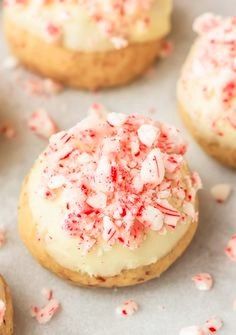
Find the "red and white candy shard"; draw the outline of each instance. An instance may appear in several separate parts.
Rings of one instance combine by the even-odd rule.
[[[40,324],[44,324],[48,323],[55,314],[56,314],[60,307],[60,303],[53,297],[53,293],[52,290],[44,288],[41,293],[45,297],[48,302],[47,303],[44,307],[32,306],[30,310],[31,316],[35,318]]]
[[[54,81],[53,80],[48,78],[44,79],[35,77],[36,78],[31,78],[26,81],[24,85],[25,90],[29,95],[46,96],[54,95],[58,94],[63,90],[63,86],[59,83]]]
[[[53,292],[52,290],[47,288],[43,288],[41,292],[42,296],[47,300],[50,301],[53,297]]]
[[[146,124],[145,126],[145,124],[141,126],[140,127],[138,130],[138,135],[140,142],[149,147],[153,147],[152,146],[156,139],[158,134],[158,129],[155,127],[151,125]]]
[[[229,259],[232,261],[236,262],[236,234],[232,236],[227,245],[225,249],[225,252]]]
[[[53,201],[61,195],[65,210],[62,227],[67,235],[77,239],[79,248],[83,252],[89,252],[95,244],[103,239],[109,247],[116,243],[131,249],[137,248],[142,243],[149,231],[156,231],[159,235],[176,228],[179,223],[191,222],[197,218],[197,212],[195,208],[196,193],[201,185],[199,177],[196,173],[186,172],[186,164],[183,156],[186,150],[186,145],[177,129],[138,115],[130,115],[111,113],[107,113],[105,107],[94,103],[90,109],[88,117],[69,130],[61,132],[51,137],[48,147],[42,156],[42,160],[45,164],[42,173],[42,188],[38,193],[48,201]]]
[[[212,187],[211,189],[211,193],[213,197],[217,202],[222,203],[226,201],[229,197],[232,190],[232,186],[229,184],[221,183],[223,184],[218,184]]]
[[[220,330],[221,329],[223,325],[223,321],[218,317],[213,317],[208,320],[207,320],[203,326],[204,331],[209,333],[210,335],[212,334],[216,334],[218,330]]]
[[[138,311],[139,306],[138,305],[134,300],[130,299],[130,300],[125,301],[122,305],[117,307],[116,309],[116,313],[124,317],[130,316],[134,314]]]
[[[56,125],[47,112],[43,109],[39,109],[33,113],[32,114],[28,120],[28,126],[30,130],[38,136],[47,139],[52,135],[56,133],[58,129]]]
[[[40,324],[44,324],[48,323],[55,314],[59,309],[60,305],[58,301],[55,299],[51,299],[45,307],[41,308],[34,306],[31,309],[31,316],[36,318],[36,319]]]
[[[190,327],[182,328],[179,333],[179,335],[210,335],[217,334],[218,330],[219,330],[222,328],[223,324],[222,320],[220,318],[216,317],[212,317],[203,324],[205,325],[199,326],[195,325]]]
[[[0,300],[0,326],[3,324],[6,310],[6,306],[3,300]]]
[[[200,273],[192,277],[192,279],[194,282],[196,286],[196,288],[202,291],[207,291],[211,289],[213,285],[213,280],[212,276],[208,273]]]

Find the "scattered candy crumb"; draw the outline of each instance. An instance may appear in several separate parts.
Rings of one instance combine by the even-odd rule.
[[[210,331],[210,335],[212,334],[216,334],[218,330],[220,330],[221,329],[223,325],[223,321],[218,317],[213,317],[209,319],[208,319],[203,326],[204,331],[208,334]]]
[[[39,109],[33,113],[32,114],[28,120],[28,126],[30,130],[38,136],[47,139],[52,135],[58,131],[57,125],[56,125],[47,112],[43,109]]]
[[[162,48],[160,53],[160,57],[162,58],[166,58],[168,57],[173,53],[174,47],[173,43],[169,41],[164,41],[162,45]]]
[[[199,273],[192,277],[192,281],[193,280],[195,284],[197,289],[203,291],[207,291],[211,289],[213,285],[213,280],[212,276],[208,273]]]
[[[130,299],[130,300],[125,301],[122,305],[117,307],[116,309],[116,313],[124,317],[130,316],[134,314],[138,311],[139,306],[138,305],[134,300]]]
[[[26,80],[24,84],[24,88],[26,92],[30,95],[36,95],[40,96],[44,95],[49,96],[58,94],[62,92],[64,88],[63,85],[48,78],[44,79],[38,78],[31,78],[27,80]]]
[[[0,300],[0,326],[3,324],[6,310],[6,306],[3,300]]]
[[[41,292],[42,296],[47,300],[50,301],[53,297],[53,292],[52,290],[47,288],[43,288]]]
[[[225,252],[229,259],[235,262],[236,262],[236,234],[234,234],[229,241],[225,249]]]
[[[44,324],[50,321],[51,319],[59,309],[60,307],[60,303],[53,297],[53,293],[52,290],[48,289],[43,289],[41,293],[45,297],[48,302],[45,306],[40,308],[41,307],[35,306],[31,306],[30,312],[32,317],[33,317],[37,320],[39,324]]]
[[[211,193],[213,197],[218,203],[222,203],[226,201],[229,197],[232,190],[232,188],[230,184],[227,184],[223,183],[221,184],[217,184],[211,188]]]
[[[221,329],[223,325],[223,323],[221,319],[217,317],[213,317],[209,319],[201,326],[197,325],[195,325],[191,326],[182,328],[179,333],[179,335],[210,335],[217,334],[217,331]]]

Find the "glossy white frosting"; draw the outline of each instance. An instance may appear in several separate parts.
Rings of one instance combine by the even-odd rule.
[[[50,202],[43,198],[38,192],[41,187],[41,179],[43,164],[37,163],[30,174],[27,186],[29,205],[31,212],[37,226],[38,235],[45,240],[45,247],[49,255],[53,257],[60,265],[71,270],[78,271],[96,276],[111,276],[119,274],[122,270],[129,269],[134,269],[138,267],[148,265],[157,261],[174,249],[174,248],[190,227],[191,221],[178,225],[174,231],[169,231],[163,235],[155,231],[150,231],[140,247],[133,250],[127,248],[116,244],[110,248],[103,240],[88,253],[84,254],[78,247],[78,240],[66,234],[59,223],[63,221],[63,201],[59,198]]]
[[[128,25],[125,29],[125,34],[127,38],[124,44],[119,36],[108,36],[102,32],[98,24],[91,19],[88,14],[88,10],[83,4],[67,2],[60,3],[60,2],[49,5],[45,5],[39,8],[38,1],[29,1],[28,5],[20,6],[13,5],[5,7],[5,17],[10,20],[15,24],[35,35],[47,41],[47,37],[45,32],[45,28],[48,23],[52,23],[61,28],[61,36],[60,41],[64,47],[73,50],[91,52],[112,50],[116,48],[121,48],[130,43],[140,43],[163,38],[170,30],[170,17],[172,6],[172,0],[154,0],[153,4],[146,14],[150,23],[146,29],[143,29],[143,25],[138,20]]]

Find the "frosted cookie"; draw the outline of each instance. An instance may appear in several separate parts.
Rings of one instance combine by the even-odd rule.
[[[0,335],[12,335],[13,333],[13,309],[11,296],[9,288],[1,275],[0,276]]]
[[[206,151],[209,154],[221,162],[229,166],[236,168],[236,60],[236,17],[230,17],[224,18],[210,14],[204,14],[195,21],[193,28],[199,35],[186,61],[182,71],[181,77],[178,83],[177,93],[180,112],[186,125],[199,143]]]
[[[176,128],[138,115],[130,115],[111,113],[107,114],[100,105],[95,105],[91,108],[89,116],[70,129],[52,136],[48,147],[39,157],[25,181],[21,193],[19,209],[19,227],[21,238],[35,258],[45,267],[76,284],[90,286],[101,286],[105,287],[135,285],[161,275],[185,250],[194,236],[198,222],[198,210],[196,193],[201,184],[197,174],[190,171],[184,158],[186,145]]]
[[[5,33],[13,54],[26,66],[34,71],[70,86],[87,89],[94,89],[115,86],[125,84],[144,73],[162,51],[163,38],[170,32],[170,17],[172,6],[172,0],[127,0],[106,1],[96,0],[70,0],[62,1],[56,0],[44,1],[22,0],[24,1],[11,0],[5,2],[4,19]]]

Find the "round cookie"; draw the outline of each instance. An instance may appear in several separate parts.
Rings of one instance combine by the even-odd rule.
[[[0,335],[12,335],[13,333],[13,309],[11,296],[9,288],[6,283],[2,276],[0,274]]]
[[[236,168],[236,74],[235,70],[236,44],[236,23],[235,18],[224,18],[210,14],[205,14],[196,19],[194,25],[194,29],[199,35],[191,50],[183,67],[181,76],[178,82],[177,91],[179,110],[185,124],[197,141],[207,153],[222,163],[234,168]]]
[[[199,175],[190,171],[183,156],[186,149],[186,145],[175,128],[137,115],[106,113],[101,106],[95,105],[90,111],[90,115],[68,131],[64,131],[51,137],[48,147],[40,156],[23,184],[19,207],[19,224],[20,236],[32,254],[41,264],[61,277],[79,285],[109,287],[134,285],[159,276],[182,254],[192,240],[198,224],[198,208],[196,192],[200,186]]]
[[[111,87],[126,84],[145,72],[162,51],[163,38],[167,35],[170,29],[171,0],[150,0],[145,4],[139,0],[125,2],[121,1],[119,11],[113,2],[104,4],[99,0],[79,2],[75,1],[61,2],[57,0],[39,3],[32,1],[23,3],[13,2],[6,4],[4,12],[4,24],[6,36],[13,54],[28,68],[42,75],[76,88],[93,89]]]

